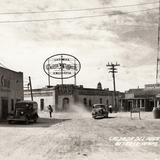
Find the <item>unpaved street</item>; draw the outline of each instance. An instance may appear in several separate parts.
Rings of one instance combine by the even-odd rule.
[[[135,160],[160,160],[159,154],[160,152],[160,141],[158,140],[158,145],[142,145],[142,141],[146,141],[147,138],[156,137],[160,137],[160,120],[153,119],[152,113],[141,113],[142,120],[138,120],[138,114],[135,113],[132,121],[129,114],[130,113],[114,113],[110,115],[110,118],[106,119],[92,119],[91,114],[86,112],[87,113],[55,113],[52,119],[47,118],[50,116],[45,112],[41,112],[43,113],[39,113],[40,117],[37,124],[31,124],[27,125],[23,124],[14,124],[10,125],[5,122],[0,122],[0,160],[73,160],[77,159],[92,160],[126,160],[130,159]],[[113,137],[122,137],[120,138],[129,137],[135,137],[136,139],[141,137],[146,138],[141,141],[139,145],[124,145],[116,146]]]

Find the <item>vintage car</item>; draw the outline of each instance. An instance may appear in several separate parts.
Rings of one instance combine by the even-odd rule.
[[[27,124],[32,121],[35,122],[37,121],[38,117],[38,106],[37,102],[31,101],[20,101],[15,104],[15,108],[13,112],[14,113],[10,113],[7,119],[8,121],[8,123],[18,122],[19,121],[23,121]]]
[[[107,106],[103,104],[94,104],[92,110],[92,116],[94,119],[99,118],[108,118],[108,115],[109,111]]]

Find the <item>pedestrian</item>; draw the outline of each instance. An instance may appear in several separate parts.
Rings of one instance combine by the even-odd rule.
[[[112,113],[112,105],[110,103],[109,108],[109,112]]]
[[[48,108],[50,117],[51,119],[52,115],[53,109],[51,105],[48,106]]]

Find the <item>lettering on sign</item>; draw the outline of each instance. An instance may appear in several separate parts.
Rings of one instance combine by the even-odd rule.
[[[58,54],[54,55],[46,59],[43,65],[43,68],[46,74],[51,77],[57,79],[67,79],[72,77],[79,73],[80,69],[81,69],[81,65],[79,60],[75,57],[71,55],[67,54]]]

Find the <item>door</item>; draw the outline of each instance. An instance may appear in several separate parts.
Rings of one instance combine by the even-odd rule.
[[[41,111],[44,110],[44,99],[40,99],[40,109]]]
[[[65,111],[69,110],[69,98],[64,98],[63,101],[63,110]]]
[[[1,99],[2,109],[2,119],[6,119],[8,115],[8,99],[3,98]]]

